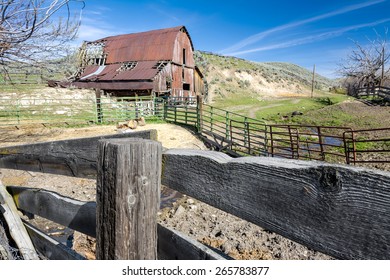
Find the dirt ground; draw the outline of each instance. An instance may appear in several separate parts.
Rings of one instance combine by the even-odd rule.
[[[314,251],[294,242],[212,207],[194,199],[180,194],[163,186],[161,203],[162,207],[159,213],[158,220],[161,224],[180,231],[204,244],[212,246],[237,259],[332,259],[328,256]],[[4,185],[24,186],[42,188],[57,192],[63,195],[85,201],[95,200],[96,190],[96,181],[63,176],[16,170],[0,169],[0,179]],[[0,139],[0,146],[8,146],[57,140],[121,133],[115,126],[96,126],[76,128],[45,127],[41,125],[15,128],[1,128]],[[158,129],[158,140],[167,148],[177,148],[206,149],[202,142],[190,131],[182,127],[169,124],[148,124],[143,127],[138,127],[137,130],[146,129]],[[49,222],[38,218],[35,223],[55,238],[72,245],[74,249],[89,259],[94,259],[94,240],[76,232],[67,239],[63,237],[64,227]]]

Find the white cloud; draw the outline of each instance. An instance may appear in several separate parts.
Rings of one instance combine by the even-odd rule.
[[[264,38],[273,33],[282,31],[296,27],[301,26],[305,24],[310,23],[324,19],[343,14],[360,9],[370,6],[378,4],[387,1],[385,0],[373,0],[375,1],[370,1],[362,3],[349,6],[327,13],[313,17],[303,20],[282,25],[278,26],[262,32],[256,34],[246,38],[231,46],[218,52],[224,54],[225,54],[237,51],[249,45],[257,42]]]
[[[269,45],[251,49],[239,51],[228,53],[226,55],[234,56],[251,53],[256,52],[285,48],[319,41],[339,36],[348,31],[373,26],[390,21],[390,17],[386,19],[384,19],[369,23],[362,24],[350,26],[314,35],[296,39],[276,44]]]
[[[93,26],[84,24],[82,25],[81,25],[79,30],[78,37],[80,40],[87,41],[93,41],[102,38],[107,37],[112,35],[116,35],[114,30],[102,28],[95,26]]]

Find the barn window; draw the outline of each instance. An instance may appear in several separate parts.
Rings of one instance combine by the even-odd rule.
[[[128,71],[136,67],[138,63],[139,62],[134,61],[130,61],[130,62],[123,63],[119,69],[116,71],[120,72],[124,71]]]
[[[183,48],[183,65],[187,64],[186,63],[186,50],[187,49]]]
[[[184,83],[183,86],[183,90],[185,90],[189,91],[190,89],[190,84],[186,83]]]
[[[107,55],[104,51],[105,46],[104,42],[100,42],[98,43],[94,43],[84,44],[81,49],[80,51],[81,59],[82,59],[81,64],[82,66],[91,65],[104,65],[106,60]]]
[[[168,61],[159,61],[153,66],[153,70],[154,69],[162,70],[168,63]]]

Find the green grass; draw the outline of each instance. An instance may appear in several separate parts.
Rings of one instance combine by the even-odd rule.
[[[0,84],[0,93],[15,93],[26,94],[34,92],[34,91],[47,88],[46,84]]]
[[[307,97],[295,98],[286,98],[270,100],[261,100],[254,97],[248,96],[232,95],[224,99],[221,98],[216,100],[213,104],[213,106],[240,114],[258,119],[263,119],[271,123],[280,123],[286,121],[284,116],[288,116],[288,121],[296,122],[307,121],[304,117],[307,113],[332,105],[337,104],[347,99],[347,96],[338,94],[327,94],[323,96],[312,98]],[[291,114],[295,111],[303,112],[303,116],[294,116],[292,119]]]

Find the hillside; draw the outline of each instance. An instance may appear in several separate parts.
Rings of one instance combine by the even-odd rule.
[[[227,57],[214,54],[207,52],[195,51],[195,60],[197,65],[205,76],[208,83],[208,102],[212,102],[221,98],[226,98],[232,95],[237,95],[254,97],[259,100],[271,99],[276,97],[299,96],[307,96],[311,94],[312,72],[299,66],[289,63],[275,62],[257,63],[233,57]],[[315,75],[315,90],[327,92],[333,85],[333,81],[319,75]]]

